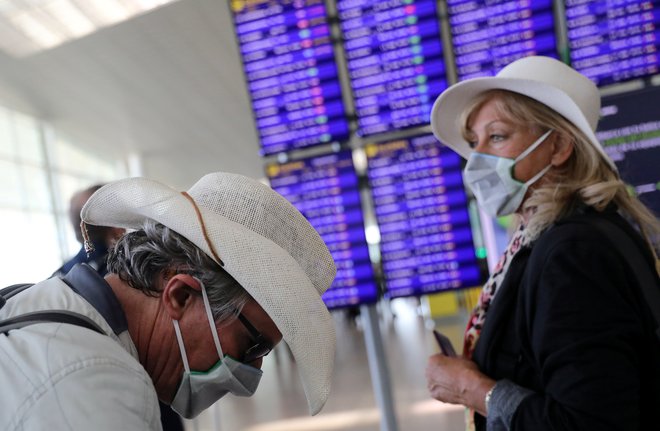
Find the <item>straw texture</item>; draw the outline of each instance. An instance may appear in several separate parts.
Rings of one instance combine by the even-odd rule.
[[[240,283],[270,316],[281,332],[297,363],[311,414],[318,413],[327,399],[334,362],[335,334],[333,321],[321,297],[330,285],[336,274],[336,268],[327,247],[319,235],[299,211],[284,198],[264,184],[241,175],[217,172],[204,176],[188,192],[197,205],[204,220],[209,239],[225,265],[224,269]],[[142,178],[132,178],[107,184],[92,196],[82,210],[82,220],[90,224],[138,229],[147,217],[169,227],[184,236],[213,258],[192,203],[178,191],[158,182]]]

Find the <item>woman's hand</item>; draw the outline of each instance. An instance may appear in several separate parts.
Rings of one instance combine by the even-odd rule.
[[[479,371],[475,363],[462,357],[449,357],[442,354],[435,354],[429,358],[426,370],[427,386],[432,397],[440,401],[453,404],[460,404],[473,409],[486,417],[485,395],[495,385],[496,381],[488,377]]]

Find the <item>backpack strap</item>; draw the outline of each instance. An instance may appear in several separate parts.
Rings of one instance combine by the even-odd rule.
[[[32,283],[24,283],[18,284],[11,285],[0,290],[0,309],[5,305],[6,301],[15,295],[32,286]]]
[[[93,320],[81,314],[65,310],[43,310],[23,314],[0,321],[0,334],[5,334],[12,330],[39,323],[61,323],[77,325],[94,331],[104,335],[106,334]],[[16,284],[0,289],[0,309],[4,306],[7,300],[30,287],[34,285],[30,283]]]
[[[617,224],[602,217],[595,217],[590,220],[605,237],[609,238],[613,245],[620,253],[635,275],[643,295],[655,321],[655,335],[660,339],[660,280],[656,271],[647,264],[647,259],[643,254],[638,245],[634,243],[632,238],[623,231]]]
[[[12,330],[21,328],[29,325],[41,323],[60,323],[76,325],[92,330],[101,334],[106,335],[105,333],[97,324],[87,317],[83,315],[64,310],[47,310],[43,311],[30,312],[0,321],[0,334],[5,334]]]

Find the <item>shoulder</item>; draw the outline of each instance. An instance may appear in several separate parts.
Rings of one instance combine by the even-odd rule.
[[[11,332],[6,336],[0,336],[0,349],[5,363],[11,363],[15,371],[22,373],[33,381],[54,381],[75,373],[83,369],[106,368],[122,375],[131,376],[131,378],[151,382],[141,364],[116,340],[107,335],[101,334],[79,326],[61,323],[50,322],[30,325]]]
[[[9,399],[4,400],[0,410],[13,407],[12,414],[6,417],[11,421],[29,425],[25,429],[39,429],[46,424],[63,424],[68,429],[87,429],[94,424],[99,424],[101,429],[144,429],[144,424],[158,416],[157,400],[151,379],[142,366],[111,338],[76,326],[59,324],[43,324],[25,328],[0,341],[0,353],[3,357],[4,371],[0,370],[0,381],[16,388]],[[10,423],[0,427],[13,429]],[[113,405],[112,409],[101,407]],[[84,410],[89,414],[81,414]]]
[[[648,251],[643,239],[633,227],[614,210],[610,209],[602,212],[598,212],[594,210],[589,210],[571,215],[562,219],[543,232],[533,245],[532,254],[532,261],[546,258],[550,255],[558,252],[571,254],[578,253],[585,249],[596,255],[619,255],[618,247],[608,232],[614,229],[618,228],[642,250]]]
[[[601,220],[611,218],[612,214],[605,215],[600,213],[592,212],[575,214],[560,220],[547,229],[539,238],[537,243],[543,245],[551,245],[563,242],[577,239],[584,240],[595,240],[602,239],[597,224],[597,220]]]
[[[527,299],[527,305],[532,308],[554,308],[563,310],[570,309],[577,314],[585,314],[602,311],[613,306],[621,306],[624,302],[637,308],[638,301],[636,285],[638,281],[627,257],[608,231],[619,228],[623,234],[645,249],[643,241],[633,227],[614,211],[601,212],[590,211],[565,218],[544,232],[533,245],[523,280],[523,293]]]

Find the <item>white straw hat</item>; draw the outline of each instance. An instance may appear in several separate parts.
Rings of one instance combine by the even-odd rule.
[[[460,116],[478,95],[488,90],[501,89],[525,95],[542,103],[559,113],[580,129],[613,170],[617,172],[616,166],[603,149],[595,135],[600,113],[600,95],[597,87],[591,80],[560,61],[549,57],[537,56],[530,56],[515,61],[504,68],[494,77],[475,78],[455,84],[442,93],[435,102],[431,114],[431,124],[434,135],[443,143],[467,159],[472,151],[469,145],[464,139],[461,132]]]
[[[324,405],[329,393],[334,362],[336,338],[333,320],[321,297],[331,284],[336,274],[336,268],[330,252],[320,236],[300,212],[283,197],[264,184],[241,175],[219,172],[205,175],[187,192],[196,205],[181,192],[155,181],[143,178],[131,178],[110,183],[99,190],[88,200],[81,212],[82,221],[89,224],[138,229],[146,219],[155,220],[184,236],[212,258],[217,254],[224,264],[223,268],[238,281],[269,315],[283,335],[297,363],[311,414],[317,414]],[[207,243],[195,206],[199,209],[208,237]]]

